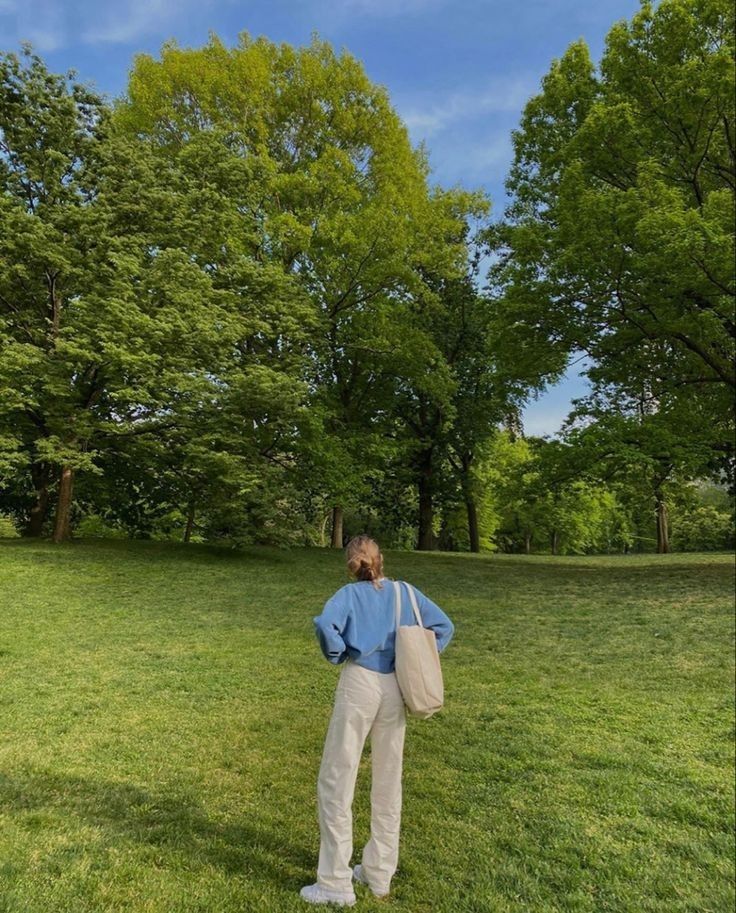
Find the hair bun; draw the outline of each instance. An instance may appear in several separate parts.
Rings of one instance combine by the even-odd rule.
[[[347,562],[349,571],[360,580],[374,581],[374,583],[382,577],[383,565],[383,559],[377,543],[368,536],[362,535],[353,538],[348,544],[346,551]]]

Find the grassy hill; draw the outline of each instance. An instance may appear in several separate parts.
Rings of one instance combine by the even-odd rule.
[[[0,543],[0,912],[5,913],[194,913],[284,913],[311,909],[297,897],[299,887],[314,880],[317,856],[316,779],[337,673],[319,654],[310,621],[333,590],[345,582],[341,554],[328,551],[224,550],[126,542],[80,542],[62,548],[22,541]],[[456,623],[456,638],[444,656],[447,708],[431,722],[411,721],[407,739],[401,860],[391,900],[380,902],[359,890],[360,908],[410,913],[722,913],[733,908],[733,560],[726,555],[579,558],[489,557],[388,553],[387,574],[411,580],[444,608]],[[354,809],[356,853],[367,840],[370,772],[366,750]]]

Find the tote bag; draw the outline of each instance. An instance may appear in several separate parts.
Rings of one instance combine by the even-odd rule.
[[[417,625],[401,625],[401,591],[399,582],[394,580],[396,625],[395,668],[398,684],[405,703],[411,715],[425,720],[442,708],[444,700],[444,688],[436,637],[431,629],[424,628],[413,588],[406,584],[413,610],[417,621]]]

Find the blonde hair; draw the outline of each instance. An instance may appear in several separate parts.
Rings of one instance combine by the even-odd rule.
[[[350,540],[346,548],[346,560],[349,573],[360,581],[372,581],[375,588],[379,588],[383,585],[379,582],[383,577],[383,557],[377,543],[367,535],[359,535]]]

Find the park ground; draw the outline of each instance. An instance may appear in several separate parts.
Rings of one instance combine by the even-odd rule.
[[[321,660],[311,619],[345,578],[340,552],[256,548],[240,551],[139,542],[81,541],[64,546],[18,541],[0,543],[0,913],[307,913],[297,890],[314,879],[318,844],[315,783],[338,670]],[[431,721],[410,721],[405,760],[402,856],[390,900],[378,902],[359,888],[358,910],[421,913],[722,913],[733,909],[734,805],[733,559],[728,554],[565,558],[394,553],[387,554],[387,574],[411,580],[444,608],[456,623],[456,637],[444,656],[447,708]],[[368,837],[370,760],[366,749],[354,805],[356,853]]]

